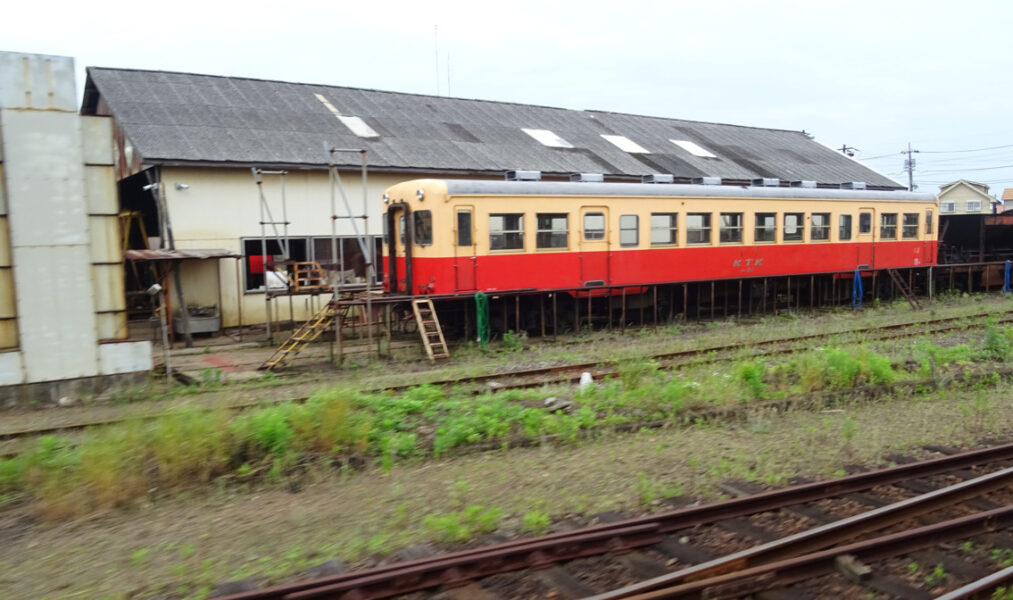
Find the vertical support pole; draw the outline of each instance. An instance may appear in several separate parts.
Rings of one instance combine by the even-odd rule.
[[[716,282],[711,281],[710,290],[710,318],[713,320],[715,316],[715,311],[716,299],[715,292]]]
[[[875,302],[878,298],[878,272],[873,272],[872,280],[873,292],[873,301]]]
[[[238,331],[238,341],[242,343],[242,336],[243,320],[242,313],[243,295],[239,264],[240,266],[241,257],[237,257],[235,264],[237,299]]]
[[[592,296],[589,290],[587,298],[587,316],[589,327],[589,331],[593,329],[592,308],[593,310],[592,300]]]
[[[787,279],[786,305],[789,313],[792,312],[792,293],[791,278],[790,275]]]
[[[625,332],[626,314],[626,288],[624,287],[621,291],[621,317],[620,330]]]
[[[934,266],[929,266],[927,270],[928,271],[927,275],[928,295],[930,300],[934,299],[934,286],[935,288],[934,279]]]
[[[546,337],[546,325],[545,316],[544,295],[540,294],[538,296],[539,301],[540,317],[540,332],[543,339]]]
[[[392,342],[392,325],[391,321],[392,313],[391,305],[389,302],[384,305],[385,321],[386,357],[388,358],[392,357],[391,340]]]
[[[761,313],[764,314],[767,312],[766,307],[768,280],[765,276],[763,282],[763,289],[762,304]]]
[[[343,329],[343,323],[344,319],[340,311],[337,312],[335,319],[335,336],[336,338],[338,351],[337,364],[340,368],[343,364],[344,356]]]
[[[952,290],[954,286],[954,268],[951,264],[948,269],[949,273],[949,289]]]
[[[520,323],[520,296],[516,294],[515,299],[515,333],[520,334],[521,330]]]
[[[837,278],[832,275],[831,278],[831,291],[832,305],[838,305],[838,300],[836,296],[836,284]]]
[[[556,293],[552,293],[553,307],[553,340],[557,339],[558,331],[557,321],[558,321],[557,301],[557,297]]]
[[[968,278],[968,294],[973,293],[973,287],[972,266],[968,264],[967,270]]]
[[[652,285],[652,298],[653,326],[657,328],[658,322],[658,300],[657,285]]]
[[[688,283],[683,283],[683,316],[682,318],[683,322],[688,321]]]
[[[737,317],[741,319],[742,313],[742,300],[743,284],[743,280],[739,278],[738,283],[737,308]]]
[[[502,328],[502,333],[505,333],[508,329],[508,316],[506,304],[506,299],[505,297],[501,299]]]
[[[670,289],[670,304],[668,317],[667,322],[670,323],[674,320],[674,305],[676,294],[676,290],[677,288],[674,284]]]
[[[574,333],[576,334],[580,332],[580,324],[579,326],[580,313],[579,315],[580,305],[579,298],[576,296],[574,296]]]
[[[813,310],[815,306],[815,276],[811,274],[810,279],[810,310]]]

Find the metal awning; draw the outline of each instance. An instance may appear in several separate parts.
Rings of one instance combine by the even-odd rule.
[[[173,261],[193,259],[201,260],[206,259],[239,258],[243,256],[223,249],[172,250],[164,249],[126,249],[124,253],[125,260],[136,261]]]

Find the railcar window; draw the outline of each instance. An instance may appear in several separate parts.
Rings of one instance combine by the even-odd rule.
[[[783,241],[802,241],[804,233],[804,213],[786,213],[784,216],[784,230]]]
[[[406,237],[406,218],[403,213],[399,215],[398,222],[398,226],[400,242],[402,246],[405,244]]]
[[[677,233],[678,213],[651,213],[651,226],[650,241],[651,245],[669,245],[677,243]]]
[[[776,213],[757,213],[755,216],[755,221],[754,242],[772,242],[776,241]]]
[[[430,210],[421,210],[413,213],[414,221],[414,243],[417,245],[432,245],[432,216]]]
[[[544,213],[536,215],[536,248],[568,248],[568,215],[563,213],[553,214],[547,214]]]
[[[866,212],[861,212],[859,218],[859,234],[867,234],[871,233],[872,229],[872,213]]]
[[[687,213],[687,244],[709,244],[711,240],[711,213]]]
[[[926,234],[930,236],[933,232],[933,211],[927,209],[926,214]]]
[[[742,243],[742,235],[743,213],[720,213],[720,220],[719,239],[721,243]]]
[[[902,237],[908,239],[918,237],[918,229],[919,225],[918,221],[919,215],[916,213],[904,213],[903,218]]]
[[[472,246],[472,214],[470,210],[459,210],[457,213],[457,246]]]
[[[830,222],[830,213],[813,213],[811,216],[811,227],[810,240],[829,240]]]
[[[883,213],[881,216],[881,222],[880,239],[896,239],[897,217],[897,213]]]
[[[839,217],[839,240],[844,241],[851,240],[852,236],[852,215],[842,214]]]
[[[619,220],[620,230],[620,246],[627,247],[633,247],[639,245],[639,219],[638,215],[621,215]]]
[[[508,250],[523,249],[523,213],[504,213],[502,214],[490,214],[489,220],[490,238],[490,250]]]
[[[584,213],[584,239],[590,241],[605,239],[605,217],[603,213],[594,212]]]

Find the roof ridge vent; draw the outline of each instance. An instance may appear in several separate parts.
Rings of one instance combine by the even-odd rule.
[[[845,182],[840,184],[840,189],[853,190],[866,190],[867,186],[865,182]]]
[[[797,181],[791,181],[789,186],[793,188],[817,188],[817,182],[809,180],[799,180]]]
[[[597,173],[572,173],[570,176],[570,181],[573,182],[598,183],[604,182],[604,178],[603,174]]]
[[[650,174],[642,176],[641,183],[658,184],[669,184],[674,183],[674,175],[670,174]]]
[[[780,178],[756,178],[751,180],[751,185],[755,187],[780,187]]]
[[[692,177],[692,183],[698,185],[722,185],[722,178],[718,177]]]
[[[542,172],[538,170],[512,170],[506,172],[505,177],[506,181],[541,181]]]

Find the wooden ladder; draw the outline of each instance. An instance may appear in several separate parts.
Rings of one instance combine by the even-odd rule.
[[[908,301],[913,310],[920,310],[920,306],[918,303],[917,299],[901,275],[894,269],[886,269],[886,270],[894,284],[897,288]]]
[[[273,370],[282,368],[310,343],[320,337],[328,328],[332,324],[337,313],[329,301],[320,310],[304,323],[284,342],[274,352],[259,368],[259,370]]]
[[[412,306],[420,335],[429,360],[434,363],[436,358],[450,358],[441,327],[431,300],[427,298],[423,299],[412,300]]]

